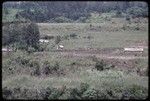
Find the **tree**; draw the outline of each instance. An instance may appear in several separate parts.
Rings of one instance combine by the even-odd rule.
[[[4,45],[8,45],[16,43],[18,43],[18,45],[19,45],[21,49],[28,49],[28,47],[32,47],[36,49],[38,48],[39,41],[40,35],[38,27],[35,23],[27,22],[29,23],[16,22],[14,22],[7,25],[4,25],[2,31],[3,32],[2,37],[2,42],[3,40],[2,44]]]
[[[128,8],[127,11],[128,14],[133,16],[134,17],[144,17],[148,16],[148,10],[146,9],[144,9],[140,7],[130,7],[132,8]]]

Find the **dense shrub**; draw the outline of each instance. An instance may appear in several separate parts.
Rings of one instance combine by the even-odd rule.
[[[5,86],[2,90],[3,97],[4,99],[8,99],[11,98],[12,94],[12,91],[6,87]]]
[[[87,17],[81,17],[75,22],[80,22],[85,23],[87,19]]]
[[[53,73],[57,73],[57,74],[62,72],[58,71],[60,68],[58,61],[57,63],[56,61],[54,65],[52,65],[47,61],[45,61],[42,66],[42,73],[46,75],[53,74]]]
[[[86,83],[81,83],[79,88],[79,92],[82,94],[88,89],[90,85]]]
[[[69,37],[73,38],[77,38],[77,34],[75,33],[73,33],[69,35],[71,36]]]
[[[69,35],[65,35],[62,37],[66,40],[70,39],[69,38]]]
[[[96,90],[92,88],[89,89],[82,94],[82,99],[97,99],[98,98],[98,94]]]
[[[116,13],[116,17],[122,17],[122,12],[118,10]]]
[[[98,58],[94,55],[90,57],[93,62],[98,62]]]
[[[60,66],[58,62],[55,62],[53,69],[55,71],[59,71],[57,70],[61,67]]]
[[[140,30],[138,23],[135,27],[135,30]]]
[[[27,51],[30,53],[32,53],[36,51],[35,48],[31,47],[30,48],[29,46]]]
[[[40,65],[38,61],[34,60],[30,60],[28,64],[29,68],[30,66],[31,71],[31,75],[35,76],[39,76],[41,73],[40,69]]]
[[[59,99],[59,98],[64,92],[62,90],[55,88],[54,89],[53,87],[52,92],[49,96],[48,99]]]
[[[144,99],[148,97],[147,92],[149,91],[147,89],[141,86],[135,85],[133,85],[131,86],[125,90],[122,94],[122,97],[126,99]]]
[[[48,98],[52,91],[50,87],[45,88],[44,90],[44,88],[40,90],[40,94],[42,98],[42,99],[47,100],[48,100]]]
[[[2,91],[3,93],[3,98],[8,99],[22,99],[20,98],[27,99],[40,99],[44,100],[61,99],[88,99],[86,100],[92,99],[96,100],[97,99],[146,99],[148,96],[148,89],[145,88],[141,86],[136,85],[132,85],[127,87],[125,87],[122,89],[115,90],[115,88],[94,88],[89,85],[90,84],[85,83],[81,83],[79,87],[73,88],[67,88],[67,90],[65,86],[63,86],[60,88],[56,88],[50,87],[35,89],[20,87],[11,88],[3,87]]]
[[[72,88],[74,89],[70,89],[70,94],[69,98],[72,99],[81,99],[81,96],[77,88]]]
[[[102,59],[101,61],[97,61],[95,65],[95,68],[100,71],[104,70],[106,65]]]
[[[45,61],[42,66],[42,73],[46,75],[50,74],[51,72],[50,66],[51,68],[51,66],[49,62],[47,61]]]
[[[43,39],[49,40],[54,38],[54,36],[45,35],[45,36],[40,37]]]
[[[148,9],[144,9],[140,7],[132,7],[127,9],[127,14],[132,15],[134,17],[147,17],[148,15]]]
[[[17,56],[19,57],[16,57],[15,61],[21,65],[27,66],[30,60],[30,58],[25,56],[26,57],[22,56]]]
[[[78,88],[74,88],[70,90],[70,99],[82,99],[82,96],[84,92],[86,92],[89,87],[89,84],[85,83],[81,83],[79,87]]]
[[[55,40],[55,44],[59,44],[60,40],[61,42],[61,37],[60,36],[56,36]]]
[[[89,39],[89,40],[93,38],[94,37],[89,35],[88,34],[87,39]]]
[[[129,15],[127,15],[125,19],[126,19],[126,22],[127,20],[130,24],[131,20],[131,19]]]
[[[3,33],[2,39],[2,43],[3,45],[7,45],[11,44],[16,43],[20,46],[16,48],[26,49],[27,51],[28,47],[34,47],[36,49],[39,43],[39,39],[40,35],[38,27],[35,23],[29,23],[31,22],[26,23],[18,22],[14,22],[9,24],[3,25],[2,33]]]

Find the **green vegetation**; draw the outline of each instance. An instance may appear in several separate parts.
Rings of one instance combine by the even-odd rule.
[[[47,22],[54,23],[64,23],[79,22],[83,23],[86,22],[90,22],[94,21],[90,18],[92,17],[93,19],[93,12],[101,15],[101,13],[107,13],[112,14],[113,12],[113,17],[124,17],[125,14],[132,15],[130,16],[137,17],[148,17],[148,7],[146,2],[107,2],[109,3],[101,2],[94,2],[90,3],[86,2],[43,2],[45,3],[39,2],[21,2],[19,6],[17,2],[10,3],[8,2],[4,2],[6,3],[3,3],[3,11],[4,11],[3,15],[4,21],[11,21],[15,19],[24,19],[33,21],[39,23],[43,23]],[[99,21],[99,23],[103,22],[103,17],[99,17],[99,20],[97,17],[99,16],[95,16],[94,19],[94,20],[97,24]],[[112,19],[108,18],[104,18],[109,21]]]
[[[38,46],[40,35],[38,27],[35,23],[17,23],[17,22],[14,24],[3,25],[3,37],[2,35],[3,39],[2,37],[3,44],[2,42],[3,45],[18,44],[14,46],[18,46],[15,48],[22,49],[26,49],[27,51],[28,47],[31,47],[32,47],[37,49],[38,47]],[[31,48],[30,49],[31,52]]]
[[[87,100],[112,99],[118,100],[131,99],[148,99],[148,36],[148,21],[147,17],[148,9],[146,2],[67,2],[13,2],[5,2],[3,5],[3,17],[2,40],[2,95],[4,99],[24,99],[28,100],[33,99],[38,100],[67,99],[67,100],[74,99],[82,100],[83,99]],[[127,47],[143,47],[144,51],[142,52],[135,52],[123,51]],[[39,39],[48,40],[48,42],[40,42]],[[58,45],[63,45],[64,47],[58,50]],[[6,48],[12,50],[13,51],[7,51]]]

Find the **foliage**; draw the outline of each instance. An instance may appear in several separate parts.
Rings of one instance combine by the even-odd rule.
[[[49,95],[48,99],[58,99],[64,92],[58,89],[54,88],[52,90],[53,92]]]
[[[122,17],[122,12],[121,11],[117,11],[116,13],[116,17]]]
[[[50,20],[49,22],[58,23],[72,23],[73,21],[72,20],[62,16],[58,17],[57,17]]]
[[[44,35],[46,36],[42,36],[41,39],[44,39],[49,40],[54,38],[54,36]]]
[[[96,90],[92,88],[89,89],[83,93],[82,98],[85,99],[98,99],[98,94]]]
[[[50,74],[51,72],[50,66],[51,68],[51,66],[49,62],[47,61],[45,61],[42,66],[42,73],[46,75]]]
[[[32,47],[28,47],[28,52],[31,53],[35,52],[36,50]]]
[[[75,33],[73,33],[69,35],[71,36],[69,37],[73,38],[77,38],[77,34]]]
[[[6,45],[7,45],[15,43],[20,44],[16,47],[20,49],[26,49],[27,51],[28,47],[34,47],[35,49],[39,48],[37,47],[39,43],[39,35],[40,35],[38,27],[35,23],[23,23],[25,24],[17,22],[15,23],[17,24],[12,24],[4,25],[3,28],[3,35],[2,37],[3,43],[1,44]]]
[[[55,44],[59,44],[59,43],[61,40],[61,36],[56,36],[55,40]]]
[[[135,85],[132,85],[125,90],[122,94],[122,98],[127,99],[144,99],[149,95],[145,94],[149,91],[144,88],[145,87],[140,86],[133,84]]]
[[[57,63],[56,61],[54,65],[49,64],[51,63],[47,61],[45,61],[42,66],[42,73],[46,75],[53,74],[54,73],[58,73],[58,71],[60,68],[58,61]]]
[[[104,70],[106,65],[102,59],[101,61],[97,61],[95,65],[95,68],[100,71]]]
[[[14,3],[8,2],[3,4],[3,9],[8,9],[6,8],[13,9],[19,9],[13,16],[17,14],[18,15],[26,19],[26,20],[29,19],[32,21],[40,23],[41,22],[48,22],[48,21],[52,22],[56,22],[60,23],[65,22],[86,22],[86,20],[90,15],[90,13],[95,12],[107,13],[111,11],[113,11],[117,12],[117,16],[119,15],[120,17],[120,12],[124,12],[125,13],[129,11],[129,15],[130,14],[141,16],[148,16],[148,6],[146,2],[119,2],[121,1],[113,2],[108,2],[106,3],[102,1],[103,2],[94,2],[90,3],[86,2],[43,2],[22,2],[19,7],[17,4],[17,3],[12,2]],[[8,15],[5,17],[9,17]],[[3,18],[5,18],[4,16]]]
[[[147,9],[145,9],[138,7],[130,7],[132,8],[128,8],[127,11],[128,14],[134,17],[147,17],[148,15]]]

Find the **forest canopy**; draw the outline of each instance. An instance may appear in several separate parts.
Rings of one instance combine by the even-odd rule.
[[[8,14],[10,9],[17,9],[17,11],[13,11],[17,13],[13,15],[16,17],[14,18],[19,18],[28,19],[35,22],[63,22],[62,19],[66,22],[78,21],[84,17],[87,19],[89,18],[91,13],[95,13],[95,12],[99,14],[103,13],[107,13],[111,12],[119,14],[118,12],[122,12],[123,13],[127,16],[138,17],[147,17],[148,15],[148,6],[146,2],[127,2],[129,1],[123,2],[116,2],[110,1],[112,2],[107,2],[101,1],[103,2],[93,1],[84,1],[80,2],[70,1],[65,2],[67,1],[53,2],[55,1],[49,2],[48,1],[42,2],[31,2],[28,1],[24,2],[4,2],[3,4],[3,8],[4,14],[2,15],[6,17]],[[62,21],[59,21],[60,20]],[[82,23],[82,20],[81,21]]]

